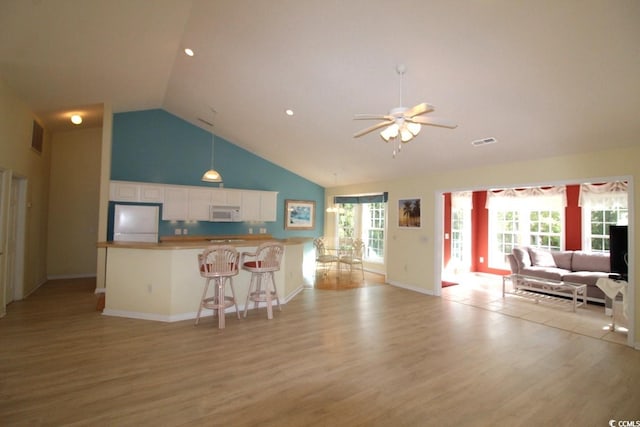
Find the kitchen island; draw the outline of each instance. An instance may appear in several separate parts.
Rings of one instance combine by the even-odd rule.
[[[240,252],[254,252],[259,244],[267,240],[275,240],[285,244],[285,251],[279,271],[275,273],[276,286],[280,301],[284,304],[302,290],[304,282],[303,271],[305,248],[312,239],[309,238],[270,239],[267,235],[249,236],[190,236],[186,238],[164,238],[158,243],[112,242],[99,242],[98,247],[106,249],[105,300],[104,315],[172,322],[195,318],[197,313],[205,282],[199,273],[197,257],[207,246],[218,244],[232,245]],[[251,274],[241,269],[239,274],[233,278],[234,286],[239,309],[244,310]],[[204,311],[203,315],[212,315],[211,311]]]

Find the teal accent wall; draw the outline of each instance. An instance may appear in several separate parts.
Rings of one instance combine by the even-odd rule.
[[[210,133],[163,110],[156,109],[114,114],[113,129],[111,179],[118,180],[209,187],[216,187],[220,184],[201,182],[202,174],[211,167],[211,154],[212,138]],[[174,221],[160,221],[159,236],[173,235],[176,228],[187,229],[190,235],[247,234],[250,226],[256,234],[260,228],[266,228],[268,233],[278,238],[298,236],[315,237],[323,235],[325,189],[318,185],[216,136],[214,157],[215,169],[222,174],[225,188],[278,191],[278,210],[276,222],[224,223]],[[315,229],[308,231],[289,231],[284,229],[284,205],[286,199],[305,200],[315,200],[316,206]]]

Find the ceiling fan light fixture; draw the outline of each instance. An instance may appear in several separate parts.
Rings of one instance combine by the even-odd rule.
[[[409,142],[415,136],[405,127],[403,127],[400,131],[400,133],[401,141],[407,143],[405,142]]]
[[[414,123],[408,122],[410,123],[406,123],[406,126],[413,136],[417,136],[421,129],[421,125],[418,123]]]
[[[391,139],[396,138],[399,132],[399,128],[397,124],[393,123],[382,131],[380,133],[381,137],[387,142]]]

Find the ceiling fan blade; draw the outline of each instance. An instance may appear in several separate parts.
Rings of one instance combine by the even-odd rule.
[[[435,108],[434,106],[426,103],[421,103],[411,108],[404,112],[404,116],[407,117],[412,117],[433,111]]]
[[[353,136],[355,138],[362,136],[377,129],[393,124],[395,122],[392,120],[387,120],[389,121],[384,121],[355,133]]]
[[[457,127],[457,124],[445,119],[442,119],[430,117],[413,117],[404,119],[409,122],[416,123],[423,125],[428,125],[449,128],[453,129]]]
[[[390,115],[370,114],[357,114],[354,116],[354,120],[393,120],[393,117],[389,116]]]

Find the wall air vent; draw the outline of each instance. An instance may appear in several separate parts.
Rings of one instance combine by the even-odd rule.
[[[472,141],[471,144],[474,146],[481,146],[495,143],[498,141],[493,137],[488,137],[486,138],[480,139]]]

